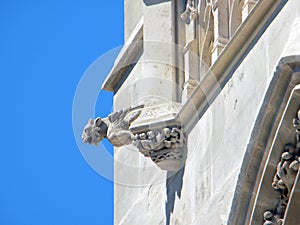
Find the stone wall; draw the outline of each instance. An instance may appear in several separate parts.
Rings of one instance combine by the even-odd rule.
[[[294,23],[300,15],[300,5],[298,0],[289,0],[275,15],[270,17],[255,40],[231,71],[227,71],[225,82],[219,83],[219,91],[214,101],[210,103],[209,107],[188,135],[187,142],[187,153],[186,166],[175,174],[162,170],[153,163],[149,158],[145,158],[133,145],[115,148],[115,224],[121,225],[144,224],[152,225],[157,224],[161,225],[168,224],[180,225],[195,224],[227,224],[234,197],[237,193],[236,186],[247,146],[251,139],[251,135],[267,91],[279,61],[283,56],[300,54],[299,43],[287,46],[288,40],[294,37],[300,30],[295,30]],[[143,66],[137,63],[121,87],[116,93],[114,99],[115,109],[118,110],[134,104],[142,97],[143,85],[148,85],[149,79],[146,83],[137,81],[142,78]],[[127,13],[125,12],[127,36],[140,18],[140,1],[136,4],[125,2]],[[137,16],[132,18],[128,13],[133,7],[137,12]],[[160,92],[162,88],[158,88],[152,94]]]
[[[138,23],[142,18],[143,14],[143,10],[142,8],[143,4],[141,0],[124,0],[124,21],[125,30],[124,28],[125,36],[125,42],[126,42],[131,34]]]

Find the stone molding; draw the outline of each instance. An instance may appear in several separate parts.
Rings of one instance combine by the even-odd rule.
[[[292,189],[294,185],[297,173],[299,169],[300,161],[300,110],[299,108],[297,116],[293,121],[293,126],[295,127],[296,139],[296,144],[287,144],[281,156],[280,160],[277,165],[277,170],[274,176],[272,186],[278,193],[278,203],[275,211],[269,210],[264,213],[264,225],[283,225],[284,221],[285,214],[291,194]]]
[[[144,22],[142,17],[141,19],[135,28],[128,40],[123,47],[120,52],[116,60],[115,61],[114,65],[107,77],[102,86],[102,90],[108,90],[106,91],[116,92],[118,88],[121,84],[126,78],[126,72],[128,71],[129,67],[137,63],[139,56],[143,49],[143,24]]]
[[[185,125],[187,132],[193,128],[193,127],[208,107],[210,103],[220,90],[220,84],[229,79],[233,71],[245,56],[249,47],[252,45],[256,38],[260,36],[261,32],[268,27],[268,20],[274,12],[278,13],[280,8],[285,4],[285,1],[278,1],[260,0],[255,5],[247,19],[242,23],[228,42],[215,62],[211,66],[203,77],[204,77],[185,103],[179,113],[178,118],[181,118],[181,122]],[[195,110],[191,110],[191,108],[196,109],[198,113],[195,115]]]
[[[208,70],[199,84],[196,86],[194,91],[190,94],[188,99],[175,116],[175,120],[178,121],[185,125],[186,132],[190,131],[208,107],[209,103],[213,101],[213,98],[219,90],[219,84],[231,76],[231,72],[244,56],[247,52],[247,49],[255,39],[262,31],[260,31],[267,28],[266,24],[268,19],[278,8],[283,7],[283,3],[279,1],[260,0],[256,4],[248,17],[239,27],[231,39],[229,40],[224,49],[218,58]],[[102,88],[103,90],[116,91],[118,86],[122,82],[124,81],[124,73],[126,73],[128,65],[134,64],[137,60],[136,57],[138,53],[142,48],[143,36],[143,20],[141,20],[136,29],[136,35],[130,39],[118,57],[115,64],[105,82]],[[188,6],[191,7],[193,1],[188,1]],[[178,65],[178,69],[183,71],[185,69]],[[198,8],[199,13],[201,12],[201,8],[199,5]],[[239,37],[246,37],[244,38],[237,38]]]
[[[256,225],[264,223],[263,213],[270,209],[275,209],[278,202],[278,198],[276,198],[276,193],[271,184],[272,184],[277,163],[282,153],[280,150],[284,148],[286,143],[294,143],[295,139],[294,134],[294,128],[291,122],[300,106],[300,84],[300,77],[298,72],[300,64],[300,56],[291,56],[283,57],[279,62],[262,104],[247,147],[238,179],[234,196],[228,220],[228,224],[247,224]],[[280,138],[277,138],[278,134]],[[283,144],[281,140],[284,140]]]

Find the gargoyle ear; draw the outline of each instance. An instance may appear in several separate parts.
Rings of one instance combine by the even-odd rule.
[[[93,125],[94,121],[91,117],[88,122],[89,124]]]
[[[102,122],[102,119],[99,117],[98,116],[95,120],[95,122],[96,126],[100,126]]]

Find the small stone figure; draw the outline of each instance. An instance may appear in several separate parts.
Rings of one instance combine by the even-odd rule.
[[[143,105],[132,108],[130,107],[124,110],[119,111],[111,114],[106,118],[103,119],[99,117],[95,119],[90,119],[88,123],[84,128],[82,135],[82,140],[86,143],[98,145],[103,138],[107,138],[115,147],[119,147],[125,145],[131,144],[134,137],[132,133],[129,129],[132,122],[136,120],[141,113],[141,108],[143,108]]]
[[[188,0],[187,2],[185,11],[181,14],[181,18],[186,21],[186,24],[190,24],[190,22],[194,20],[195,18],[196,20],[197,14],[197,9],[195,3],[195,1],[193,0]]]

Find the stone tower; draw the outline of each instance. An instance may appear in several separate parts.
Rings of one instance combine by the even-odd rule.
[[[101,126],[105,127],[103,136],[108,138],[115,146],[115,209],[114,224],[119,225],[194,225],[205,224],[218,225],[222,224],[235,225],[249,224],[253,225],[270,224],[300,225],[300,186],[299,180],[300,144],[300,37],[300,0],[125,0],[125,45],[116,60],[114,67],[103,85],[103,89],[114,92],[114,112]],[[94,126],[100,126],[99,120]]]

